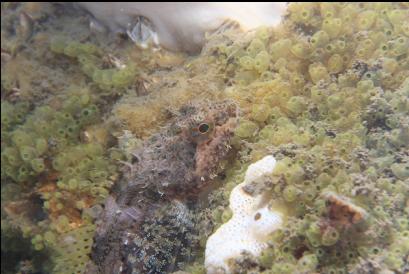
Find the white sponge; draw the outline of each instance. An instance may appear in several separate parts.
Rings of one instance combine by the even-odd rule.
[[[234,188],[231,193],[230,198],[230,208],[233,214],[232,218],[226,223],[221,226],[207,241],[205,253],[205,266],[208,274],[219,273],[230,273],[228,262],[229,259],[239,257],[242,251],[247,251],[255,256],[259,256],[262,250],[267,247],[267,236],[282,225],[282,217],[281,213],[268,208],[264,200],[262,195],[254,197],[244,191],[243,187],[247,184],[261,179],[265,176],[271,174],[275,166],[276,162],[273,156],[266,156],[265,158],[249,166],[246,172],[245,181]]]
[[[264,177],[271,174],[276,164],[276,160],[273,156],[269,155],[260,160],[255,163],[251,164],[248,168],[245,175],[245,181],[244,181],[246,184],[263,178]]]

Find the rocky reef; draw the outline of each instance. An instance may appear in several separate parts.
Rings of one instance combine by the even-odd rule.
[[[124,36],[111,36],[94,32],[88,26],[87,15],[65,4],[26,3],[22,4],[2,3],[1,30],[1,205],[2,273],[162,273],[205,273],[205,246],[216,231],[229,223],[233,214],[229,204],[230,194],[244,181],[247,168],[268,155],[274,156],[277,165],[260,179],[248,182],[242,190],[253,199],[263,197],[264,210],[277,209],[283,218],[280,228],[264,233],[262,253],[241,252],[224,262],[229,273],[395,273],[402,274],[409,271],[409,8],[408,3],[290,3],[281,24],[275,28],[263,27],[245,33],[232,24],[207,35],[201,54],[194,56],[138,48]]]

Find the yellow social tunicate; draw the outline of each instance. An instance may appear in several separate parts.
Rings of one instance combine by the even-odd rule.
[[[247,70],[250,70],[254,68],[254,59],[249,56],[244,56],[240,58],[239,62],[242,67]]]
[[[325,46],[329,41],[330,40],[329,36],[325,31],[321,30],[317,32],[310,38],[310,42],[313,47],[316,48]]]
[[[265,49],[265,46],[263,42],[262,41],[258,39],[254,39],[248,47],[247,50],[248,54],[252,57],[254,57],[262,51],[266,50]]]
[[[262,105],[256,105],[252,110],[252,117],[255,121],[260,122],[265,122],[269,117],[270,113],[269,113],[271,109],[270,108],[269,106],[265,104],[260,104]]]
[[[407,36],[405,37],[409,37],[409,20],[405,20],[402,25],[401,28],[403,34]]]
[[[290,39],[282,39],[278,41],[272,44],[271,44],[269,52],[270,52],[273,61],[277,61],[280,57],[284,57],[288,56],[289,52],[291,48],[292,43]]]
[[[301,113],[305,110],[307,105],[306,98],[305,98],[301,96],[294,96],[290,98],[291,99],[287,102],[286,106],[289,111],[294,114],[297,115]]]
[[[268,53],[266,51],[262,51],[258,53],[254,59],[254,68],[260,73],[264,72],[265,71],[269,68],[270,61],[270,57]]]
[[[403,36],[401,36],[394,40],[392,46],[391,51],[394,56],[398,57],[409,52],[409,39]]]
[[[335,54],[331,56],[328,61],[328,71],[331,73],[338,73],[342,71],[343,67],[343,60],[342,56],[338,54]]]
[[[399,65],[397,61],[395,59],[389,58],[384,58],[383,61],[383,67],[387,73],[391,73],[391,74],[395,72]]]
[[[300,43],[293,45],[291,48],[291,52],[297,57],[303,59],[307,59],[309,56],[309,49],[308,44],[304,43]]]
[[[363,30],[369,29],[374,23],[377,15],[375,11],[370,10],[362,12],[358,15],[358,19],[357,23],[358,29]]]
[[[253,122],[246,120],[242,120],[239,125],[236,129],[235,131],[235,135],[241,138],[249,138],[253,136],[254,136],[258,129],[258,125]]]
[[[398,26],[407,20],[408,16],[409,15],[408,10],[402,9],[394,9],[387,12],[387,16],[389,20],[394,26]]]
[[[330,18],[335,17],[335,16],[337,12],[337,7],[334,3],[322,2],[324,3],[320,3],[320,12],[322,17],[325,18]]]
[[[318,81],[322,80],[326,81],[329,80],[329,75],[326,67],[324,66],[320,63],[314,63],[309,66],[309,74],[313,83],[317,83]]]
[[[342,29],[342,20],[339,18],[328,18],[323,21],[322,29],[332,38],[338,37],[341,33]]]

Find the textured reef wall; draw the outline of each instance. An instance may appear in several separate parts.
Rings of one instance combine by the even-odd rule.
[[[311,3],[289,4],[282,24],[276,28],[261,28],[245,33],[234,27],[221,29],[209,35],[200,55],[192,57],[160,51],[141,50],[123,37],[110,36],[94,33],[88,28],[86,15],[61,4],[2,3],[1,30],[1,225],[3,273],[81,273],[100,260],[98,252],[104,244],[116,243],[129,262],[122,270],[143,267],[146,273],[205,273],[204,254],[207,239],[233,216],[228,204],[231,191],[243,181],[247,167],[267,155],[273,155],[278,163],[271,174],[246,186],[246,193],[256,196],[262,193],[268,207],[279,208],[283,215],[283,225],[268,237],[265,248],[259,257],[244,253],[226,262],[230,273],[407,273],[409,269],[409,6],[405,3]],[[215,120],[222,111],[216,107],[221,101],[233,102],[239,118],[223,145],[229,152],[225,159],[216,159],[211,169],[195,169],[211,158],[224,131],[208,136],[213,128],[204,115],[194,116],[195,126],[188,122],[189,106],[207,106]],[[205,187],[194,188],[184,185],[173,185],[181,179],[168,169],[161,173],[160,167],[167,155],[184,160],[188,156],[175,153],[190,150],[195,164],[182,171],[189,184],[196,175]],[[136,232],[126,250],[119,235],[103,242],[101,221],[114,217],[123,220],[135,219],[134,226],[123,231]],[[187,137],[188,142],[160,142],[164,131],[171,135]],[[133,181],[137,194],[127,196]],[[146,173],[146,166],[156,168],[152,176]],[[190,140],[196,134],[204,143]],[[174,178],[168,183],[154,178]],[[132,197],[118,206],[121,197]],[[176,195],[182,188],[183,198]],[[115,215],[116,209],[122,209],[121,214]]]

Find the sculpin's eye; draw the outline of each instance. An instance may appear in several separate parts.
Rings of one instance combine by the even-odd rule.
[[[201,123],[198,127],[198,131],[202,134],[204,134],[208,132],[210,128],[210,126],[206,123]]]

